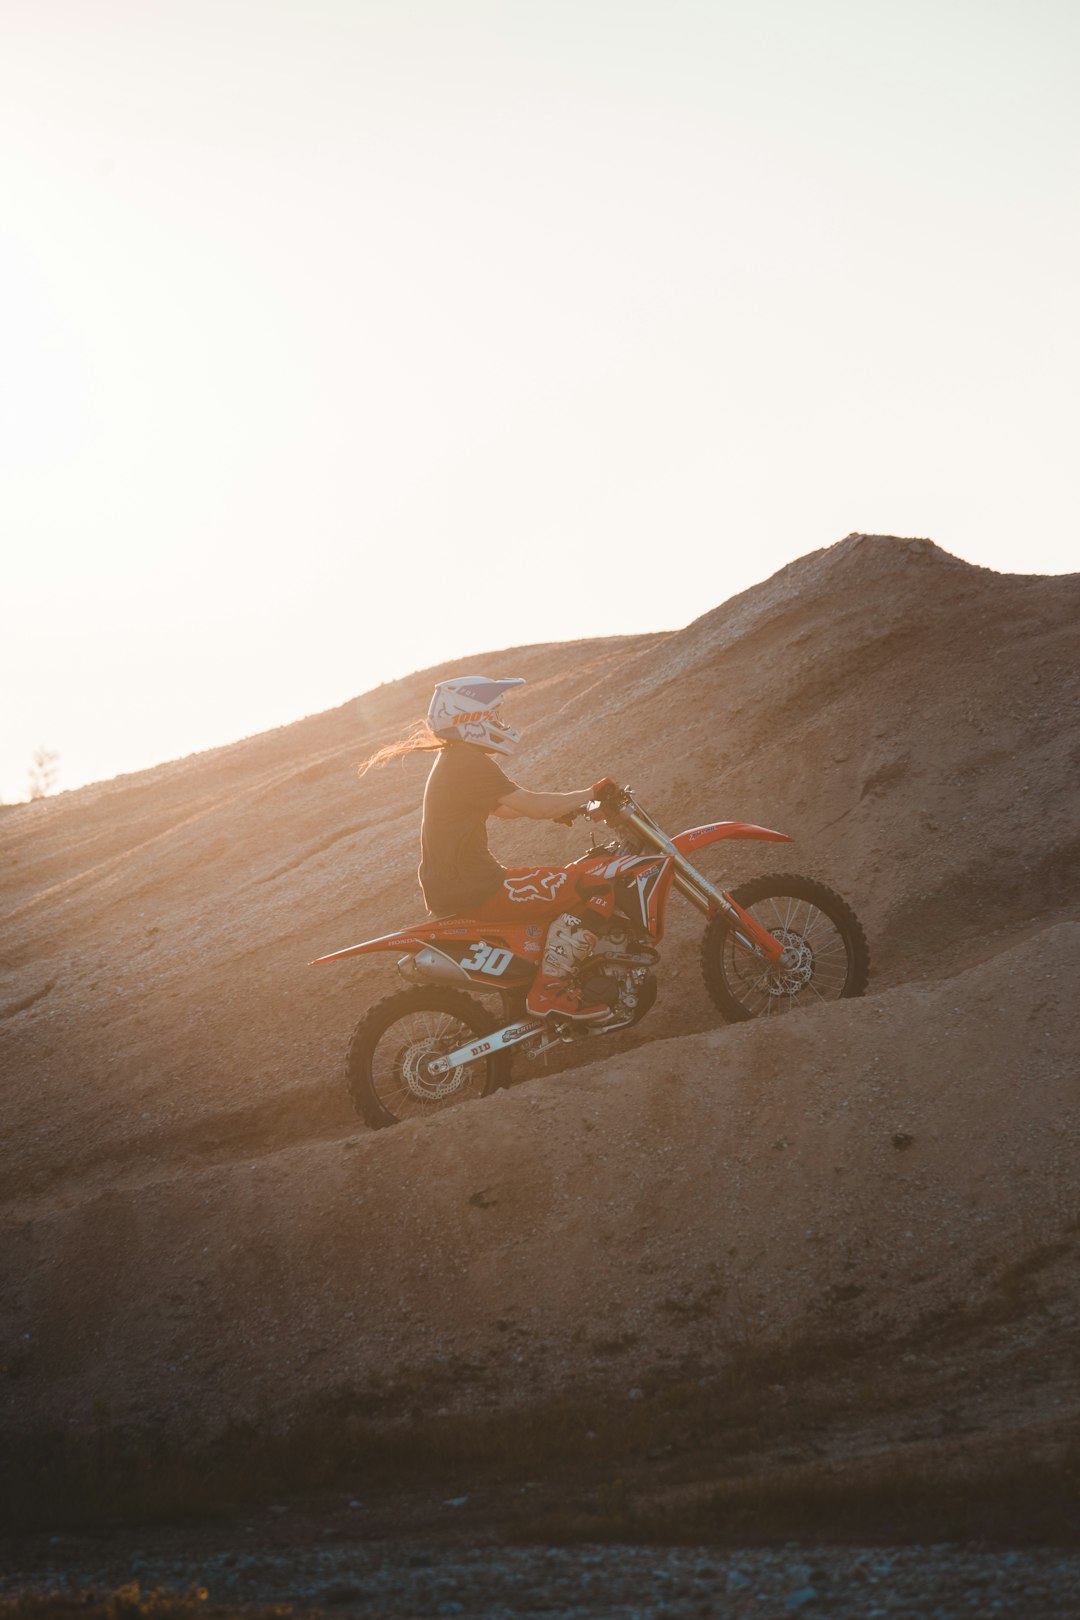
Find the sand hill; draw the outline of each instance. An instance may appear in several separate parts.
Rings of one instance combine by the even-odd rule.
[[[399,986],[391,964],[306,967],[311,957],[421,918],[415,870],[423,760],[357,780],[353,762],[423,713],[437,668],[378,689],[336,710],[213,752],[4,812],[0,1032],[5,1098],[0,1394],[11,1429],[110,1418],[208,1430],[256,1408],[285,1414],[319,1390],[359,1389],[402,1369],[452,1402],[522,1401],[594,1377],[626,1388],[658,1366],[716,1367],[730,1349],[804,1333],[898,1335],[1009,1298],[966,1354],[996,1366],[1007,1342],[1058,1344],[1074,1332],[1080,1193],[1076,1019],[1080,578],[1002,576],[961,563],[927,541],[857,536],[805,558],[678,632],[484,653],[463,662],[529,679],[513,710],[527,737],[514,771],[524,786],[563,787],[615,775],[671,830],[727,815],[785,829],[797,844],[711,856],[711,872],[804,871],[828,881],[851,901],[871,939],[871,994],[770,1025],[720,1026],[697,976],[698,917],[674,900],[658,1005],[634,1036],[592,1043],[587,1062],[538,1073],[519,1058],[512,1090],[425,1122],[369,1134],[349,1109],[341,1069],[349,1032],[368,1002]],[[506,861],[566,860],[583,847],[580,829],[497,827],[492,842]],[[1068,1381],[1054,1385],[1061,1416],[1076,1417]]]

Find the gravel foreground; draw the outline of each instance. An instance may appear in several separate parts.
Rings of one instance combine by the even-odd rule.
[[[460,1616],[464,1620],[502,1620],[521,1614],[562,1620],[598,1614],[620,1620],[642,1617],[767,1617],[822,1613],[857,1620],[896,1615],[942,1620],[963,1616],[1080,1616],[1080,1554],[1046,1549],[1004,1550],[972,1546],[842,1547],[787,1544],[779,1548],[723,1549],[626,1546],[516,1547],[378,1541],[323,1548],[285,1547],[253,1553],[215,1552],[202,1561],[149,1554],[92,1558],[80,1538],[52,1538],[48,1557],[35,1569],[14,1570],[0,1580],[0,1591],[9,1596],[70,1589],[73,1585],[103,1593],[135,1580],[145,1591],[206,1589],[208,1605],[289,1604],[298,1614],[374,1620],[378,1617]]]

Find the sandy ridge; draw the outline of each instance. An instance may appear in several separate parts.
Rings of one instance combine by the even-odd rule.
[[[520,1397],[614,1366],[590,1345],[627,1340],[617,1375],[689,1355],[715,1360],[729,1343],[806,1324],[870,1329],[991,1293],[1004,1268],[1049,1245],[1048,1279],[1068,1273],[1076,1211],[1074,978],[1080,814],[1074,783],[1080,756],[1080,580],[999,576],[958,562],[927,542],[851,536],[671,634],[509,650],[492,661],[529,679],[516,704],[528,743],[514,770],[527,785],[556,786],[616,774],[672,829],[722,814],[761,821],[797,836],[782,865],[818,875],[848,895],[867,927],[875,962],[871,999],[797,1019],[798,1029],[719,1029],[696,972],[697,918],[672,911],[661,1002],[636,1035],[457,1115],[369,1138],[350,1111],[339,1080],[344,1041],[363,1006],[395,985],[392,967],[308,971],[311,956],[418,918],[414,871],[422,763],[355,780],[352,761],[422,713],[435,671],[422,672],[290,727],[1,817],[0,1063],[7,1107],[0,1162],[4,1233],[0,1349],[20,1374],[2,1390],[10,1424],[84,1417],[94,1407],[165,1423],[214,1422],[266,1398],[282,1409],[315,1391],[363,1381],[384,1362],[432,1369],[458,1359],[477,1369],[465,1393]],[[579,849],[582,836],[542,827],[496,831],[504,860],[562,860]],[[762,850],[730,851],[725,877],[761,869]]]

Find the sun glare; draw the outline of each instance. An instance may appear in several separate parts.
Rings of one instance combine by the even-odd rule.
[[[568,8],[231,5],[40,7],[9,6],[0,82],[0,180],[6,200],[0,296],[7,358],[0,470],[5,569],[0,795],[22,798],[35,749],[59,754],[61,787],[135,768],[295,719],[435,660],[528,642],[677,627],[799,555],[857,530],[928,535],[961,557],[999,569],[1061,571],[1077,566],[1071,478],[1080,259],[1070,164],[1079,113],[1068,64],[1080,17],[1074,8],[909,7],[900,29],[885,11],[833,0],[818,6]]]

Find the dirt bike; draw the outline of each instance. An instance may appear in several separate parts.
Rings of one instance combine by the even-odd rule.
[[[377,952],[403,952],[397,966],[410,987],[379,1002],[359,1021],[346,1058],[348,1086],[355,1107],[369,1125],[378,1128],[488,1094],[509,1083],[514,1048],[534,1059],[564,1043],[587,1041],[634,1026],[654,1005],[667,902],[674,888],[708,918],[700,951],[705,987],[722,1016],[731,1022],[785,1014],[802,1007],[862,995],[869,982],[869,952],[863,929],[846,901],[815,879],[788,874],[757,877],[729,893],[713,886],[691,862],[692,854],[727,839],[792,843],[787,834],[737,821],[711,822],[669,837],[637,802],[631,790],[606,779],[592,788],[594,798],[561,820],[569,826],[579,814],[609,825],[615,840],[593,846],[565,869],[577,878],[613,884],[616,908],[606,921],[596,921],[597,943],[575,975],[590,1003],[603,1002],[611,1009],[607,1019],[585,1025],[551,1014],[542,1019],[529,1016],[524,1003],[541,958],[546,922],[482,922],[458,915],[432,920],[322,956],[311,966]],[[461,987],[500,995],[502,1018],[496,1016]]]

